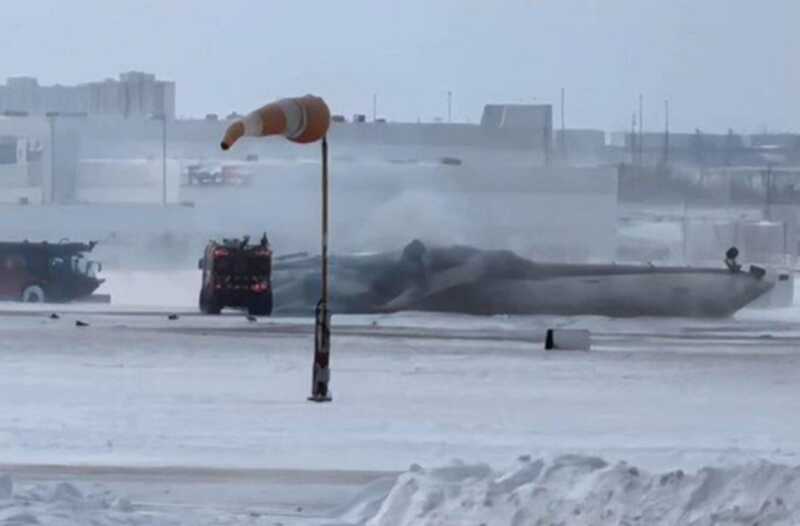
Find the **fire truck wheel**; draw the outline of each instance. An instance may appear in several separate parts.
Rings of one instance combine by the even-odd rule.
[[[221,313],[222,307],[218,305],[213,296],[209,298],[206,294],[201,293],[200,302],[200,309],[202,313],[207,314],[213,315],[217,315]]]
[[[255,316],[270,316],[272,312],[273,302],[273,296],[271,292],[269,293],[254,299],[248,309],[248,314]]]
[[[21,297],[22,301],[28,303],[44,303],[46,298],[44,290],[40,286],[36,285],[30,285],[23,290]]]

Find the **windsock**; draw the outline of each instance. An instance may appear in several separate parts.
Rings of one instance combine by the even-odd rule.
[[[227,151],[241,136],[257,136],[282,135],[293,142],[302,143],[310,143],[321,139],[328,131],[330,124],[330,110],[322,98],[311,95],[307,95],[302,97],[282,99],[264,106],[250,113],[242,119],[238,120],[229,126],[221,142],[221,148]]]

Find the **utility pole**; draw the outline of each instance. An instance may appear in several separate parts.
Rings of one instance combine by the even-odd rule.
[[[378,99],[377,93],[373,93],[373,122],[377,122],[377,97]]]

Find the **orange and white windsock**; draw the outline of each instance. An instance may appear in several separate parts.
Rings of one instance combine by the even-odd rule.
[[[226,151],[240,138],[244,136],[257,136],[282,135],[293,142],[302,143],[310,143],[321,139],[327,132],[330,126],[330,110],[322,98],[311,95],[307,95],[302,97],[282,99],[264,106],[250,113],[242,119],[236,121],[229,126],[221,142],[221,148]]]

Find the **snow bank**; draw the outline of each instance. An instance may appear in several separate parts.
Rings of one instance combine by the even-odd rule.
[[[135,508],[126,498],[116,498],[108,490],[101,490],[86,494],[73,484],[66,482],[51,484],[40,484],[25,488],[17,488],[9,476],[3,474],[0,478],[0,524],[15,525],[44,524],[58,526],[89,524],[96,526],[131,525],[156,525],[177,524],[178,522],[158,513]]]
[[[722,525],[757,524],[761,526],[798,524],[800,520],[800,468],[763,462],[728,468],[704,468],[693,474],[677,471],[659,474],[648,473],[624,463],[610,465],[600,458],[581,456],[563,456],[550,461],[521,458],[516,466],[507,472],[497,472],[485,465],[468,465],[457,462],[447,467],[429,470],[416,466],[400,476],[374,515],[355,517],[353,511],[370,509],[355,503],[347,518],[354,522],[364,521],[368,526],[454,525],[472,524],[521,526],[531,524],[607,525]],[[365,493],[365,502],[375,502],[374,490]]]

